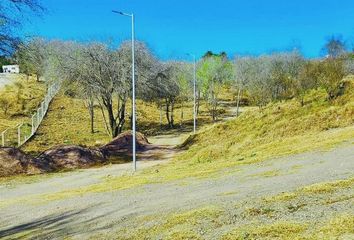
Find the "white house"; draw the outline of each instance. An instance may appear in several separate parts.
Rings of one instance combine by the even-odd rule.
[[[20,72],[19,65],[4,65],[3,67],[2,65],[3,73],[13,73],[18,74]]]

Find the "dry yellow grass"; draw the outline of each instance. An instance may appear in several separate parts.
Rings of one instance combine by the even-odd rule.
[[[294,100],[287,102],[270,105],[262,111],[251,111],[246,113],[239,118],[206,128],[201,132],[187,140],[185,145],[188,149],[176,157],[168,164],[145,170],[133,176],[128,175],[110,178],[96,184],[78,189],[69,190],[43,196],[35,196],[33,197],[48,201],[72,197],[88,193],[104,192],[125,189],[149,183],[157,183],[194,178],[207,178],[218,177],[234,171],[237,165],[246,164],[262,161],[276,157],[308,151],[329,148],[354,138],[353,115],[354,108],[351,108],[354,98],[348,98],[349,93],[336,101],[339,101],[331,104],[322,98],[323,91],[318,91],[315,100],[302,107]],[[338,129],[329,129],[335,125]],[[335,112],[336,118],[331,117]],[[347,98],[344,102],[343,98]]]
[[[29,122],[32,113],[36,110],[40,103],[43,99],[46,90],[46,86],[44,82],[37,82],[34,78],[30,77],[29,79],[23,75],[13,75],[13,83],[0,90],[0,98],[8,99],[11,103],[11,107],[8,111],[7,116],[0,108],[0,132],[8,128],[13,127],[17,125],[22,122]]]
[[[97,105],[94,109],[95,115],[94,123],[95,133],[90,133],[90,124],[89,113],[84,101],[81,99],[73,98],[60,94],[52,102],[46,117],[42,123],[35,137],[23,147],[23,150],[35,154],[37,154],[51,147],[58,145],[65,145],[70,144],[86,146],[101,146],[109,142],[111,138],[106,131],[104,121],[101,110]],[[162,124],[160,127],[160,112],[155,103],[148,103],[138,100],[137,103],[137,130],[142,132],[147,135],[161,134],[171,132],[166,126],[167,122],[164,110],[162,113]],[[190,128],[192,124],[193,108],[191,103],[187,103],[183,108],[184,115],[182,123],[181,114],[182,108],[178,104],[174,112],[176,129],[173,131],[177,133]],[[210,117],[206,114],[204,104],[202,107],[202,112],[198,122],[203,124],[211,122]],[[127,106],[127,112],[125,128],[126,130],[130,129],[130,119],[129,121],[130,108]],[[130,107],[130,102],[126,105]],[[180,126],[183,122],[183,127]]]
[[[0,100],[5,101],[9,104],[9,108],[5,114],[4,108],[0,107],[0,132],[7,130],[5,137],[5,145],[17,145],[17,130],[16,126],[23,123],[22,131],[27,132],[27,136],[31,130],[31,116],[36,110],[44,99],[44,96],[46,92],[46,84],[43,82],[37,82],[35,78],[31,77],[27,78],[26,76],[22,75],[9,75],[12,79],[12,83],[8,85],[4,88],[0,90]]]

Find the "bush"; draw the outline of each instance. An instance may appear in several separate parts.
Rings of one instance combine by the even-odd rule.
[[[13,105],[8,99],[4,98],[0,98],[0,107],[6,117],[8,114],[8,112]]]

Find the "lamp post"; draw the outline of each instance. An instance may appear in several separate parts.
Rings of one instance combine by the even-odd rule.
[[[132,152],[133,158],[133,171],[135,172],[137,168],[136,159],[136,112],[135,107],[136,109],[135,102],[135,48],[134,44],[135,40],[135,32],[134,28],[135,28],[134,18],[134,14],[130,14],[114,10],[111,12],[126,16],[131,18],[132,32],[132,38],[131,43],[132,47],[132,133],[133,137],[132,142],[132,148],[133,154]]]
[[[197,115],[196,110],[196,56],[192,54],[188,53],[189,56],[193,57],[194,66],[193,79],[193,88],[194,104],[194,108],[193,112],[194,116],[193,123],[193,131],[195,135],[196,131],[196,113]]]

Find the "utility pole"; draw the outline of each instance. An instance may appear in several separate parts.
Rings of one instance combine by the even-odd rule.
[[[196,56],[192,54],[188,53],[189,56],[193,57],[194,68],[193,73],[193,90],[194,104],[193,117],[194,115],[193,124],[193,133],[196,134],[196,120],[197,116],[196,101]]]
[[[135,99],[136,101],[135,90],[135,19],[134,14],[130,14],[118,11],[113,11],[111,12],[126,16],[131,18],[132,37],[131,41],[132,59],[132,145],[133,165],[133,169],[134,173],[137,169],[136,158],[136,106]]]

